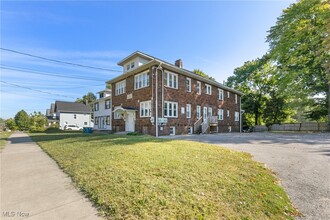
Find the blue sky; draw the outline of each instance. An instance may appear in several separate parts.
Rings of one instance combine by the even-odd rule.
[[[234,69],[242,65],[246,61],[260,57],[268,51],[268,45],[265,41],[267,32],[284,9],[294,2],[286,0],[260,1],[248,1],[243,1],[87,1],[1,1],[1,47],[48,58],[115,70],[122,70],[116,63],[133,52],[138,50],[172,63],[181,57],[185,69],[200,69],[222,82],[232,75]],[[19,110],[24,109],[29,113],[40,110],[43,114],[54,100],[73,101],[90,91],[96,93],[105,87],[104,82],[120,74],[115,71],[104,71],[51,62],[2,50],[1,51],[1,92],[0,117],[6,119],[14,116]],[[44,74],[54,74],[63,75],[68,77],[56,77]]]

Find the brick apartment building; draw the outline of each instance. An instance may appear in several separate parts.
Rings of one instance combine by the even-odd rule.
[[[241,122],[241,110],[240,101],[242,93],[238,91],[225,86],[219,83],[200,76],[190,71],[183,69],[182,60],[177,60],[174,65],[140,52],[135,52],[118,63],[123,69],[123,74],[107,82],[111,85],[112,93],[112,130],[117,131],[134,131],[157,136],[166,135],[197,133],[224,132],[240,132]]]

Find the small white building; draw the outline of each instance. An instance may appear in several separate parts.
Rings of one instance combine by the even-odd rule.
[[[92,118],[92,110],[90,106],[82,103],[72,102],[56,101],[55,104],[54,112],[59,123],[59,128],[63,130],[65,125],[76,125],[80,127],[93,127]]]
[[[94,130],[108,130],[106,131],[112,130],[112,125],[111,123],[112,119],[112,115],[111,108],[112,110],[111,93],[111,89],[106,89],[99,92],[98,91],[99,97],[94,103]]]

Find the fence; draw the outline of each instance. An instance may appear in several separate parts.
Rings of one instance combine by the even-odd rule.
[[[318,122],[305,122],[304,123],[300,123],[280,124],[273,124],[270,128],[269,130],[272,131],[306,131],[319,132],[323,132],[328,131],[328,123],[326,122],[316,123]],[[266,126],[254,126],[254,127],[253,131],[257,132],[261,132],[266,131],[268,130]]]

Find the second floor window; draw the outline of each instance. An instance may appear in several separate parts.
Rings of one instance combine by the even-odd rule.
[[[205,86],[206,94],[211,95],[212,93],[212,86],[211,85],[205,84]]]
[[[94,111],[99,111],[99,103],[97,102],[95,103],[94,104]]]
[[[230,112],[231,111],[227,110],[227,117],[230,117]]]
[[[235,121],[239,121],[239,112],[235,112]]]
[[[105,109],[110,109],[110,100],[106,100],[105,103]]]
[[[147,72],[139,74],[134,77],[135,81],[135,89],[139,89],[141,88],[148,87],[149,85],[149,74],[150,73]]]
[[[227,98],[230,98],[230,92],[228,90],[227,94]]]
[[[223,93],[224,93],[222,89],[218,89],[218,94],[219,92],[218,97],[219,100],[223,100]]]
[[[239,103],[238,102],[238,97],[236,93],[235,95],[235,104]]]
[[[126,80],[122,80],[124,81],[121,81],[115,84],[115,95],[117,95],[124,94],[126,91]]]
[[[201,90],[202,86],[201,88],[201,82],[199,81],[197,81],[197,94],[201,95],[199,94],[201,94]]]
[[[143,101],[145,102],[140,102],[140,117],[150,117],[151,115],[151,101]]]
[[[198,120],[201,116],[201,106],[197,105],[196,112],[196,116]]]
[[[174,73],[168,72],[164,72],[164,82],[165,86],[176,89],[178,88],[178,75]]]
[[[186,90],[187,92],[191,92],[191,79],[187,77],[186,80]]]
[[[167,117],[177,117],[178,115],[178,104],[177,102],[173,102],[165,101],[164,104],[164,116]]]

